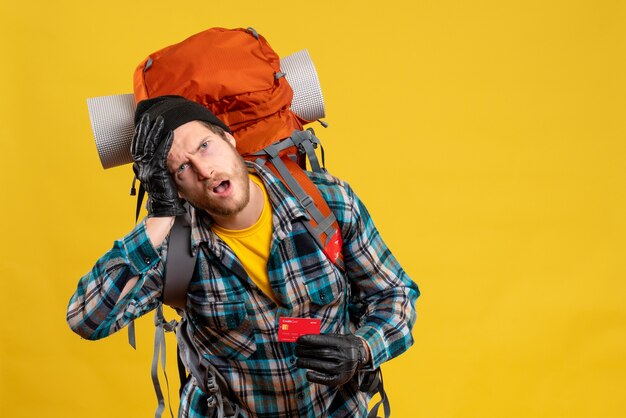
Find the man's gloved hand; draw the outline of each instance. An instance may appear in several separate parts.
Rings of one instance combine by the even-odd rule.
[[[173,141],[173,131],[164,132],[164,119],[159,115],[153,123],[147,112],[142,117],[135,130],[131,145],[131,154],[134,161],[133,170],[136,176],[140,181],[148,194],[147,209],[149,217],[163,217],[180,215],[185,213],[182,201],[179,197],[175,184],[167,169],[167,157]]]
[[[299,337],[296,342],[295,354],[298,358],[296,363],[297,367],[309,369],[306,376],[310,382],[324,384],[330,386],[338,386],[347,383],[366,362],[367,352],[363,341],[355,335],[346,335],[332,334],[318,335],[310,334]]]

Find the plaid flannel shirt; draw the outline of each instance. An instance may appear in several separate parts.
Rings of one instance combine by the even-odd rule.
[[[189,289],[185,318],[192,330],[194,341],[208,360],[225,376],[241,409],[241,415],[248,417],[343,417],[366,416],[368,396],[358,390],[358,376],[343,386],[335,388],[307,382],[306,371],[295,366],[294,343],[277,342],[279,317],[312,317],[321,319],[321,333],[355,334],[365,339],[372,353],[371,369],[407,350],[413,343],[411,332],[416,316],[414,306],[419,293],[417,285],[408,277],[381,238],[366,209],[347,183],[327,174],[307,173],[319,189],[338,221],[341,230],[345,271],[339,269],[329,261],[302,224],[308,215],[277,178],[265,169],[249,163],[257,170],[268,190],[273,209],[273,235],[267,266],[270,283],[280,306],[266,296],[247,276],[240,262],[229,247],[210,230],[211,219],[198,211],[192,214],[192,248],[197,252],[196,267]],[[75,332],[87,339],[98,339],[114,333],[136,318],[154,309],[160,302],[166,245],[156,249],[151,245],[143,222],[115,244],[80,281],[68,307],[67,321]],[[180,417],[204,417],[207,413],[207,398],[191,379],[181,395]],[[358,322],[351,321],[348,302],[356,298],[365,304],[365,312]],[[130,292],[118,300],[125,283],[133,276],[139,276],[139,281]]]

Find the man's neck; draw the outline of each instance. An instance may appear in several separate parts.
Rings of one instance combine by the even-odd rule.
[[[223,217],[212,215],[213,220],[215,223],[223,228],[233,230],[240,230],[248,228],[258,221],[263,210],[264,202],[263,192],[257,184],[248,177],[250,192],[250,197],[248,203],[241,212],[233,216]]]

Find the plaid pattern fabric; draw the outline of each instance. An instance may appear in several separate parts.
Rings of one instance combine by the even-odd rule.
[[[279,305],[266,296],[247,276],[240,262],[229,248],[210,229],[211,218],[200,212],[192,213],[192,246],[197,254],[197,264],[189,289],[185,319],[192,332],[194,342],[205,356],[226,378],[244,417],[350,417],[366,415],[367,395],[358,391],[359,375],[345,386],[334,388],[307,382],[306,371],[295,367],[294,344],[277,342],[279,317],[308,317],[321,318],[321,333],[357,334],[366,340],[372,352],[371,369],[403,352],[413,344],[411,330],[416,317],[414,306],[419,293],[417,286],[405,273],[382,240],[365,207],[347,183],[327,174],[307,173],[318,187],[338,220],[342,235],[345,273],[329,261],[302,224],[308,216],[279,180],[263,168],[250,164],[256,169],[267,187],[273,207],[273,237],[267,267],[271,285]],[[162,287],[163,260],[167,255],[166,245],[153,249],[142,222],[100,259],[89,273],[81,279],[68,307],[67,320],[72,329],[85,338],[98,339],[117,331],[134,319],[152,310],[158,305]],[[208,416],[207,398],[191,379],[183,391],[179,416],[192,418]],[[350,318],[349,301],[354,297],[365,304],[364,315],[357,321]],[[129,278],[140,275],[139,283],[118,302],[120,292]]]

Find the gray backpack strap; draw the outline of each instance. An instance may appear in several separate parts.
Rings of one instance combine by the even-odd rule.
[[[177,338],[180,356],[183,363],[189,371],[195,382],[202,391],[207,397],[207,417],[216,418],[233,418],[239,416],[240,409],[239,405],[232,401],[231,391],[226,380],[223,376],[201,353],[193,342],[193,338],[189,329],[187,320],[183,318],[177,331]]]
[[[155,339],[152,366],[152,378],[158,402],[155,418],[160,418],[165,408],[164,396],[158,378],[158,363],[160,358],[166,383],[169,399],[169,382],[165,367],[165,332],[176,331],[177,335],[179,358],[202,390],[208,397],[207,405],[209,409],[208,417],[223,418],[237,417],[239,413],[239,406],[230,401],[228,397],[230,393],[227,383],[221,374],[196,350],[184,319],[180,323],[174,320],[167,322],[163,316],[162,303],[155,310]],[[195,268],[196,256],[192,252],[190,239],[191,231],[191,223],[188,214],[177,216],[170,231],[164,275],[164,283],[162,295],[163,303],[184,311],[187,299],[187,291]],[[170,413],[173,417],[171,402],[168,401]],[[179,364],[179,373],[184,373]]]
[[[290,138],[293,143],[298,149],[300,153],[305,153],[309,161],[311,167],[311,171],[316,172],[326,172],[325,168],[320,164],[314,149],[321,145],[320,140],[315,135],[312,129],[308,129],[303,131],[295,131]]]
[[[382,371],[380,367],[370,371],[360,371],[361,376],[358,389],[362,392],[367,393],[370,398],[378,393],[381,399],[373,405],[366,418],[377,418],[379,408],[382,404],[384,412],[384,418],[390,418],[391,412],[390,403],[383,386]],[[367,311],[367,305],[360,299],[353,297],[350,298],[348,309],[350,321],[358,327],[363,317]]]
[[[164,278],[164,286],[162,294],[163,303],[174,308],[185,309],[187,298],[187,291],[194,271],[196,257],[192,252],[190,239],[191,231],[191,227],[189,214],[177,216],[170,232]]]
[[[162,309],[162,304],[159,304],[155,310],[155,316],[154,318],[156,330],[155,329],[154,349],[151,370],[151,374],[158,404],[155,413],[155,418],[160,418],[165,407],[165,402],[158,376],[158,364],[160,359],[166,382],[166,389],[168,397],[168,405],[170,414],[172,418],[174,417],[171,405],[171,400],[169,396],[169,382],[166,371],[166,353],[165,332],[171,332],[175,330],[178,323],[174,320],[167,322],[164,317]]]
[[[175,308],[184,309],[186,304],[188,287],[192,277],[196,258],[191,249],[191,226],[189,215],[185,214],[176,217],[169,236],[167,256],[164,272],[162,297],[163,303]],[[166,383],[170,415],[173,415],[169,398],[169,382],[165,366],[166,358],[165,332],[175,331],[178,323],[174,320],[168,322],[164,319],[162,304],[159,304],[155,311],[155,339],[151,373],[158,404],[155,414],[155,418],[160,418],[165,407],[165,403],[158,376],[158,363],[160,358]]]
[[[380,399],[371,409],[368,414],[367,418],[377,418],[378,410],[381,405],[383,406],[384,414],[384,418],[390,418],[391,414],[390,403],[383,386],[382,373],[379,367],[372,372],[367,373],[359,388],[362,392],[366,392],[371,397],[377,393],[380,395]]]
[[[166,370],[166,356],[165,333],[175,331],[177,335],[178,350],[179,358],[189,372],[197,385],[207,397],[207,418],[234,418],[239,416],[240,406],[231,400],[231,391],[224,377],[202,354],[193,343],[193,339],[188,328],[188,323],[185,318],[178,322],[174,320],[166,321],[163,315],[162,304],[159,304],[155,311],[155,323],[156,329],[151,373],[158,404],[155,413],[155,418],[161,418],[165,407],[165,401],[158,375],[158,364],[160,360],[164,377],[165,377],[169,411],[172,418],[174,417],[169,396],[169,382]]]
[[[318,224],[316,228],[314,228],[312,233],[315,239],[319,242],[319,237],[322,232],[326,232],[328,238],[332,237],[334,233],[333,223],[337,220],[332,212],[325,218],[315,204],[314,200],[306,193],[298,182],[293,176],[279,156],[280,148],[274,145],[270,145],[262,150],[269,157],[268,161],[275,167],[296,199]],[[323,249],[327,243],[320,243]]]
[[[320,163],[315,151],[318,146],[321,148],[323,157],[323,148],[321,145],[321,141],[315,135],[313,129],[309,128],[303,131],[295,130],[290,137],[284,139],[270,145],[275,152],[278,153],[288,148],[295,146],[299,154],[304,154],[308,159],[311,167],[311,171],[316,172],[326,172],[323,161]],[[271,155],[264,149],[250,155],[257,156]]]

